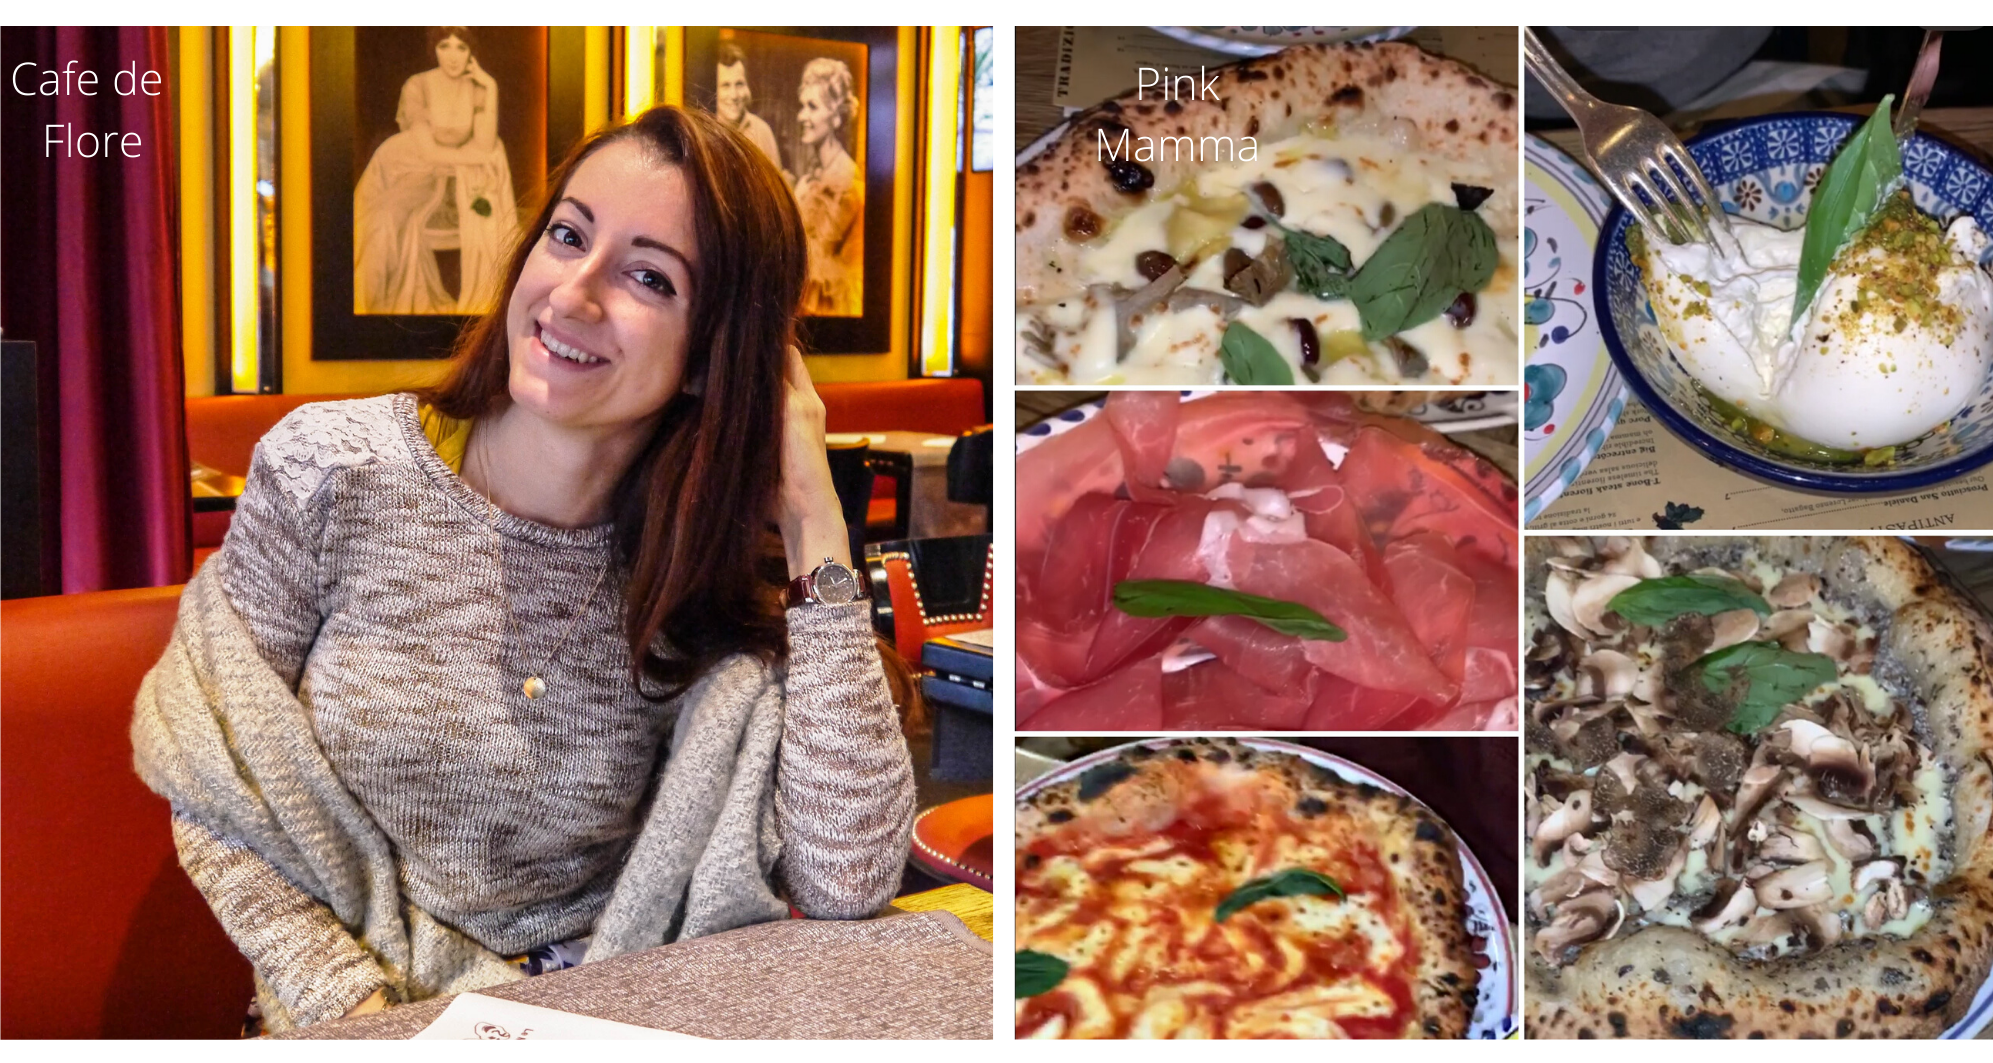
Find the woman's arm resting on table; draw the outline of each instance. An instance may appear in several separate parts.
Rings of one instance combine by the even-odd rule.
[[[364,1011],[378,992],[384,1007],[387,980],[380,966],[327,907],[296,886],[254,851],[175,814],[172,831],[182,865],[213,911],[222,927],[301,1026]]]
[[[866,601],[843,606],[805,605],[788,611],[790,651],[784,727],[778,762],[777,811],[783,847],[781,873],[793,905],[812,918],[864,918],[883,908],[896,891],[905,862],[916,802],[911,760],[885,680]]]

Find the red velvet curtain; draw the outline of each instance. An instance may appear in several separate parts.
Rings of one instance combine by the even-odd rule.
[[[190,572],[189,479],[184,427],[184,380],[179,308],[177,188],[166,27],[10,27],[5,30],[5,69],[28,87],[50,68],[95,71],[95,94],[22,95],[6,85],[5,335],[38,343],[44,442],[59,482],[61,589],[65,593],[185,582]],[[137,159],[118,152],[89,159],[65,149],[61,138],[85,133],[138,133]],[[157,71],[156,96],[115,81],[116,73]]]

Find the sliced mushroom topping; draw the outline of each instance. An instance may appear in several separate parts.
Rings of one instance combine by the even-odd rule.
[[[1860,690],[1835,686],[1807,700],[1780,705],[1768,725],[1753,711],[1750,734],[1732,733],[1741,706],[1771,710],[1748,699],[1756,673],[1731,675],[1731,685],[1711,692],[1695,662],[1711,652],[1760,640],[1833,658],[1842,676],[1870,665],[1881,639],[1821,604],[1827,581],[1814,573],[1767,574],[1748,558],[1690,572],[1736,580],[1763,596],[1774,612],[1683,613],[1655,626],[1639,624],[1609,608],[1614,597],[1638,582],[1685,571],[1649,555],[1642,537],[1551,539],[1545,564],[1547,624],[1532,632],[1523,696],[1529,703],[1527,748],[1552,759],[1531,768],[1526,822],[1539,868],[1558,850],[1564,858],[1528,898],[1536,950],[1553,963],[1568,962],[1573,947],[1613,933],[1630,912],[1648,922],[1687,923],[1751,960],[1836,942],[1902,918],[1923,893],[1920,865],[1891,855],[1866,820],[1920,800],[1917,769],[1930,755],[1911,734],[1921,723],[1894,700],[1886,713],[1870,712]],[[1984,797],[1957,810],[1959,828],[1984,836],[1993,812],[1993,758],[1980,767]],[[1693,890],[1682,894],[1682,871],[1696,866]]]
[[[1775,612],[1762,623],[1762,637],[1766,640],[1780,643],[1783,648],[1793,652],[1805,652],[1810,625],[1816,617],[1811,609],[1799,608]]]
[[[1850,740],[1805,719],[1792,719],[1782,724],[1781,728],[1789,737],[1791,751],[1803,760],[1820,793],[1831,800],[1852,805],[1866,803],[1875,783],[1875,769],[1865,750],[1859,748]]]
[[[1567,842],[1566,853],[1567,866],[1544,881],[1531,895],[1530,903],[1539,918],[1545,917],[1549,909],[1585,892],[1601,889],[1611,890],[1619,885],[1620,875],[1605,866],[1598,852],[1573,859]],[[1571,840],[1582,840],[1582,836],[1574,835]]]
[[[1545,590],[1545,603],[1548,611],[1555,622],[1564,629],[1582,638],[1591,637],[1591,633],[1579,625],[1572,611],[1572,599],[1578,577],[1563,572],[1553,571],[1547,576]]]
[[[1785,577],[1766,594],[1766,600],[1774,607],[1780,609],[1796,609],[1809,603],[1818,595],[1822,585],[1818,576],[1808,573],[1795,573]]]
[[[1806,929],[1797,916],[1790,911],[1778,911],[1750,919],[1733,941],[1747,947],[1747,955],[1776,955],[1780,949],[1792,943],[1792,939],[1802,936]]]
[[[1908,912],[1910,896],[1900,879],[1891,879],[1884,881],[1882,886],[1863,908],[1864,925],[1871,930],[1876,930],[1891,921],[1903,918]]]
[[[1817,838],[1810,833],[1790,828],[1785,828],[1771,834],[1758,849],[1760,859],[1789,864],[1808,863],[1826,859],[1825,848]]]
[[[1575,792],[1561,805],[1545,817],[1532,839],[1532,852],[1538,866],[1544,866],[1550,852],[1561,844],[1569,835],[1589,830],[1592,824],[1592,794],[1588,791],[1581,790]]]
[[[1601,554],[1607,559],[1601,570],[1607,573],[1636,576],[1642,579],[1660,578],[1664,573],[1659,561],[1646,552],[1640,540],[1629,537],[1612,537],[1607,539]]]
[[[1714,800],[1709,794],[1705,793],[1701,798],[1691,825],[1688,846],[1690,850],[1703,848],[1715,840],[1722,826],[1722,816]]]
[[[1858,830],[1858,824],[1850,819],[1831,818],[1823,821],[1829,846],[1846,859],[1857,862],[1868,859],[1876,853],[1875,842]]]
[[[1862,915],[1864,927],[1871,931],[1876,930],[1889,920],[1886,891],[1878,891],[1864,905]]]
[[[1639,664],[1625,654],[1612,650],[1598,650],[1584,657],[1579,666],[1590,683],[1589,692],[1611,700],[1621,698],[1631,693],[1640,674]]]
[[[1593,576],[1575,589],[1571,601],[1572,615],[1585,630],[1579,634],[1589,633],[1594,637],[1602,637],[1611,632],[1614,621],[1608,621],[1605,616],[1606,606],[1616,595],[1640,582],[1640,577],[1608,573]]]
[[[1846,662],[1856,650],[1856,641],[1852,634],[1840,626],[1817,617],[1809,624],[1807,649],[1812,652],[1824,654],[1838,662]]]
[[[1603,938],[1610,938],[1618,929],[1624,918],[1624,908],[1611,892],[1602,890],[1586,893],[1560,905],[1553,921],[1536,935],[1535,944],[1540,956],[1555,966],[1565,961],[1567,949]]]
[[[1746,608],[1718,613],[1711,620],[1713,639],[1709,653],[1753,639],[1759,631],[1759,616],[1754,610]]]
[[[1820,903],[1832,899],[1833,887],[1829,880],[1832,864],[1824,859],[1792,867],[1784,868],[1758,879],[1753,885],[1759,903],[1765,907],[1776,909],[1792,909]]]
[[[1632,882],[1627,885],[1627,892],[1640,906],[1643,911],[1656,911],[1663,907],[1674,893],[1676,879],[1685,866],[1688,848],[1676,846],[1672,859],[1653,877]]]
[[[1722,879],[1710,902],[1696,912],[1691,925],[1706,935],[1712,935],[1723,929],[1743,925],[1758,910],[1758,902],[1754,892],[1734,879]]]
[[[1594,553],[1590,540],[1581,537],[1569,536],[1555,536],[1550,539],[1550,544],[1557,558],[1574,559],[1590,559]]]
[[[1741,778],[1731,820],[1732,825],[1748,821],[1784,779],[1784,769],[1775,765],[1758,765],[1747,770]]]
[[[1843,928],[1841,917],[1824,905],[1815,905],[1791,911],[1796,923],[1806,932],[1810,946],[1814,948],[1829,948],[1841,939]]]
[[[1784,800],[1799,810],[1822,820],[1845,819],[1858,819],[1867,816],[1868,812],[1862,809],[1850,808],[1834,804],[1814,796],[1794,793],[1785,795]]]
[[[1858,893],[1869,886],[1896,878],[1900,870],[1896,862],[1892,860],[1876,860],[1863,865],[1856,871],[1853,882],[1853,887]]]

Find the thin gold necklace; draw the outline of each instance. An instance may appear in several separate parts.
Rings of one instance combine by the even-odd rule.
[[[600,589],[613,560],[613,554],[606,558],[589,593],[576,610],[560,639],[539,666],[528,674],[521,687],[523,693],[529,700],[540,698],[547,693],[548,687],[542,675],[570,638]],[[510,606],[510,596],[505,584],[503,549],[503,534],[498,527],[498,508],[492,491],[483,496],[487,504],[487,520],[493,536],[494,553],[498,568],[502,608],[522,653],[526,647],[523,632]],[[495,482],[490,474],[488,457],[480,450],[479,457],[488,491]]]

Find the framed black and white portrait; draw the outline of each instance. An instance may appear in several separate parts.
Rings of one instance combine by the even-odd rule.
[[[687,28],[684,35],[686,104],[709,109],[741,130],[780,169],[795,194],[808,245],[809,265],[802,306],[808,345],[815,353],[874,353],[891,348],[893,219],[899,50],[896,28],[829,27],[821,28]]]
[[[465,319],[493,309],[504,281],[504,264],[553,159],[580,135],[580,67],[550,61],[555,35],[581,33],[536,27],[414,27],[311,29],[312,356],[314,360],[438,358],[446,356]],[[551,98],[574,104],[549,107]]]

